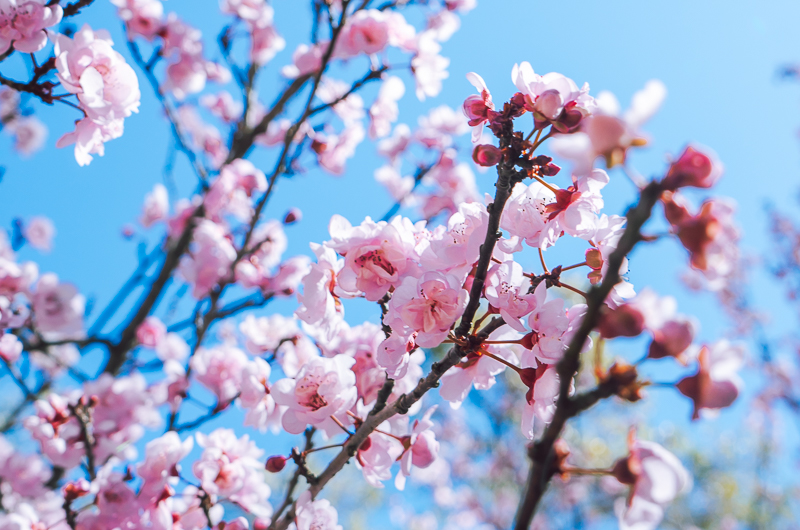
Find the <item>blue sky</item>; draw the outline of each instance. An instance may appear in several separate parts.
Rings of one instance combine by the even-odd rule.
[[[800,59],[799,3],[787,1],[750,2],[678,0],[667,2],[615,1],[540,2],[479,0],[478,8],[464,17],[460,31],[444,45],[443,54],[451,59],[450,75],[439,98],[417,102],[410,84],[401,103],[401,120],[413,126],[419,114],[443,103],[457,108],[473,89],[463,76],[472,70],[482,75],[498,102],[514,93],[509,74],[514,62],[529,61],[537,72],[557,71],[591,85],[593,93],[610,89],[626,108],[632,94],[652,78],[662,79],[669,91],[665,104],[645,129],[652,135],[652,145],[633,156],[632,163],[643,175],[658,175],[665,167],[664,153],[678,153],[688,140],[713,147],[726,166],[725,175],[713,193],[733,197],[738,203],[744,250],[758,258],[768,257],[769,243],[764,206],[767,200],[786,210],[796,210],[800,168],[797,132],[800,127],[800,86],[778,79],[779,67]],[[71,127],[77,113],[66,106],[47,107],[32,101],[30,106],[51,130],[47,149],[28,160],[22,160],[11,150],[8,138],[0,137],[0,164],[7,170],[0,186],[0,226],[9,227],[13,218],[45,214],[53,219],[58,231],[53,252],[46,256],[24,248],[20,259],[35,259],[43,271],[54,271],[103,305],[135,267],[136,243],[143,237],[151,246],[159,240],[157,230],[126,242],[120,235],[122,226],[137,219],[144,195],[161,179],[170,140],[169,131],[144,76],[139,76],[143,95],[140,113],[126,120],[125,136],[106,145],[106,155],[84,168],[78,167],[70,149],[55,150],[54,141]],[[280,217],[292,205],[304,211],[304,221],[286,230],[290,240],[288,255],[308,252],[308,242],[326,240],[329,216],[340,212],[356,223],[366,216],[380,217],[392,204],[387,194],[374,181],[371,174],[380,164],[372,144],[364,142],[342,178],[332,177],[315,168],[279,184],[277,200],[270,203],[268,217]],[[674,242],[663,242],[636,251],[631,260],[631,279],[636,286],[652,285],[658,292],[677,297],[681,311],[701,317],[703,339],[713,339],[729,326],[712,296],[691,294],[677,279],[685,264],[682,251]],[[305,1],[274,1],[277,29],[287,38],[287,47],[261,74],[260,95],[267,104],[283,85],[277,69],[288,61],[295,46],[308,38],[308,15]],[[773,337],[794,327],[796,317],[783,302],[783,295],[757,263],[750,291],[758,307],[768,310],[773,318],[768,330]],[[214,0],[170,0],[164,5],[204,30],[209,57],[220,58],[214,41],[221,20]],[[79,20],[110,29],[120,52],[128,57],[114,9],[106,0],[99,0]],[[634,197],[632,188],[622,175],[614,172],[606,196],[607,213],[620,213]],[[179,156],[174,178],[185,197],[195,183],[185,159]],[[688,415],[688,404],[658,395],[665,400],[664,416],[679,422]],[[274,152],[256,152],[251,159],[268,172]],[[22,78],[21,65],[7,60],[0,69],[6,75]],[[476,174],[482,190],[491,191],[492,173]],[[350,314],[367,317],[374,310],[361,307]],[[363,69],[364,63],[350,64],[350,73]],[[291,303],[276,306],[277,310],[292,311]],[[698,203],[707,193],[697,192],[691,196]],[[375,91],[367,91],[365,101],[370,102]]]

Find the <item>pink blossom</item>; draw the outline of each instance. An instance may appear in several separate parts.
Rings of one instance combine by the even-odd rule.
[[[166,326],[164,324],[160,319],[154,316],[149,316],[144,321],[137,329],[136,334],[137,341],[143,346],[149,348],[156,348],[158,345],[164,338],[167,332]]]
[[[211,111],[215,115],[227,123],[234,123],[241,117],[243,110],[243,105],[239,102],[234,100],[232,95],[226,91],[222,91],[215,95],[209,94],[203,95],[199,100],[200,105]]]
[[[16,118],[5,124],[4,128],[13,136],[15,141],[14,146],[15,150],[25,157],[29,157],[43,147],[48,134],[48,129],[40,120],[33,116],[26,116]]]
[[[563,133],[572,132],[579,126],[582,119],[590,115],[596,106],[595,99],[588,95],[589,89],[588,83],[579,89],[574,81],[558,73],[549,73],[542,76],[535,73],[528,61],[519,64],[515,64],[512,71],[512,80],[520,92],[524,95],[526,109],[534,114],[534,120],[537,128],[542,128],[552,124],[555,129]]]
[[[439,391],[441,397],[450,402],[451,407],[458,408],[467,396],[473,385],[477,391],[491,388],[496,382],[495,376],[501,373],[506,369],[505,365],[490,357],[477,352],[467,356],[464,360],[449,370],[442,376]],[[494,355],[513,363],[521,351],[521,347],[510,345],[489,345],[485,348]],[[504,327],[490,334],[489,340],[518,340],[520,335],[512,330]]]
[[[260,358],[255,358],[244,367],[242,374],[241,393],[240,398],[242,407],[248,410],[244,424],[255,427],[264,432],[268,427],[277,432],[279,427],[282,409],[277,406],[272,396],[269,381],[271,370],[270,365],[264,360]]]
[[[336,278],[338,273],[344,267],[344,260],[338,259],[335,252],[332,248],[312,243],[311,247],[317,257],[317,263],[312,264],[310,272],[302,280],[303,289],[302,293],[298,292],[297,296],[300,306],[295,313],[298,318],[309,324],[324,328],[327,336],[332,337],[342,321],[344,310],[340,300],[341,292],[338,287]]]
[[[339,429],[330,417],[340,415],[355,404],[357,393],[355,382],[355,375],[350,369],[355,363],[355,358],[340,354],[332,358],[317,357],[310,360],[301,368],[294,379],[286,378],[279,380],[273,385],[272,394],[277,404],[287,407],[282,419],[283,428],[290,433],[299,434],[310,424],[319,427],[331,435]]]
[[[181,442],[179,435],[173,431],[169,431],[160,437],[150,441],[145,447],[145,456],[143,461],[137,465],[136,471],[138,475],[144,482],[140,492],[140,497],[150,503],[155,504],[167,484],[177,485],[180,468],[179,464],[189,453],[194,445],[191,437]]]
[[[391,468],[396,460],[400,458],[404,450],[403,446],[395,439],[384,434],[373,433],[360,446],[356,454],[356,463],[361,468],[365,481],[375,488],[383,488],[382,482],[392,478]]]
[[[405,485],[406,477],[410,476],[412,467],[425,468],[431,466],[438,456],[439,444],[431,428],[434,424],[430,418],[438,407],[434,406],[427,410],[420,420],[415,420],[410,435],[403,438],[403,453],[400,459],[400,471],[396,477],[395,484],[398,489],[403,490]]]
[[[733,344],[723,339],[711,345],[701,348],[698,355],[698,371],[695,375],[684,378],[677,385],[678,390],[694,402],[693,420],[703,415],[712,415],[720,409],[730,406],[738,396],[744,383],[737,373],[742,366],[746,354],[743,345]]]
[[[152,191],[145,196],[142,215],[140,219],[141,224],[146,228],[151,227],[155,222],[167,220],[169,212],[169,201],[167,189],[163,184],[158,183],[154,187]]]
[[[55,50],[57,73],[59,79],[66,90],[77,95],[82,107],[87,113],[88,118],[102,124],[130,116],[132,112],[138,112],[140,96],[138,81],[135,73],[120,54],[113,50],[111,38],[105,30],[93,31],[87,24],[71,38],[60,34],[55,37]]]
[[[37,329],[46,337],[54,339],[65,338],[81,338],[84,334],[84,314],[86,298],[80,294],[74,285],[60,282],[55,274],[48,273],[41,276],[32,297],[33,307]]]
[[[167,77],[164,85],[164,89],[172,92],[175,97],[179,100],[183,100],[188,96],[202,91],[206,84],[208,78],[206,68],[206,62],[201,56],[182,53],[178,55],[178,60],[173,62],[168,65],[166,71]]]
[[[402,123],[395,126],[393,135],[378,142],[378,153],[382,156],[388,158],[391,163],[395,163],[408,147],[411,140],[411,130],[407,125]]]
[[[271,517],[273,507],[266,501],[271,492],[270,488],[264,481],[263,465],[259,460],[263,453],[247,435],[237,438],[232,429],[218,429],[207,435],[196,433],[198,445],[204,449],[200,457],[192,466],[194,475],[201,481],[202,488],[205,492],[230,500],[257,517]]]
[[[329,45],[326,41],[312,46],[301,43],[293,53],[292,60],[292,64],[282,68],[281,73],[284,77],[292,79],[310,74],[320,68],[323,54]]]
[[[254,355],[262,355],[268,352],[275,352],[282,343],[297,340],[301,333],[294,319],[278,314],[274,314],[267,317],[257,317],[249,314],[239,326],[239,329],[246,339],[246,349]]]
[[[72,416],[68,406],[68,400],[57,394],[50,394],[47,400],[37,400],[34,404],[37,413],[24,419],[24,426],[30,432],[32,437],[40,443],[42,454],[55,464],[69,469],[79,464],[84,455],[84,444],[81,440],[81,433],[78,421]]]
[[[377,301],[392,287],[398,287],[405,276],[418,274],[415,232],[419,229],[408,220],[398,216],[390,222],[381,221],[376,223],[368,216],[361,225],[354,227],[343,216],[333,215],[328,228],[333,239],[325,244],[345,257],[344,267],[338,274],[338,284],[344,291],[355,294],[362,290],[369,301]]]
[[[621,483],[631,486],[631,493],[626,503],[621,498],[615,507],[619,520],[621,530],[654,530],[663,519],[665,507],[677,496],[691,487],[691,478],[686,470],[674,455],[658,444],[651,442],[636,440],[632,434],[629,438],[629,456],[617,462],[614,467],[614,475]]]
[[[9,333],[0,334],[0,358],[1,358],[8,363],[15,363],[20,356],[23,350],[23,343],[14,335]]]
[[[415,186],[415,182],[413,177],[408,175],[402,176],[395,166],[385,165],[377,169],[374,174],[375,180],[379,183],[386,187],[392,197],[396,200],[406,204],[410,201],[412,192]]]
[[[533,375],[530,380],[523,376],[523,383],[530,388],[526,396],[526,403],[522,414],[521,425],[522,432],[529,440],[534,438],[534,424],[536,419],[549,424],[555,411],[560,388],[560,382],[555,365],[541,364],[534,368],[528,368],[523,372],[526,376]]]
[[[407,277],[396,289],[389,303],[385,321],[396,333],[405,334],[417,331],[416,344],[423,347],[436,347],[446,338],[453,325],[460,316],[467,303],[468,293],[454,276],[434,271],[424,273],[421,278]]]
[[[328,77],[324,77],[321,82],[316,95],[325,103],[332,104],[334,112],[345,124],[349,124],[362,120],[365,114],[364,109],[364,102],[360,95],[356,94],[348,94],[351,86],[346,82]]]
[[[338,516],[336,509],[326,499],[312,500],[311,496],[311,492],[308,490],[301,494],[296,504],[296,516],[295,520],[297,528],[296,530],[342,530],[342,526],[337,524]]]
[[[527,186],[522,183],[517,183],[514,187],[501,216],[500,227],[508,231],[512,239],[501,243],[499,247],[508,252],[513,252],[521,249],[514,246],[515,241],[523,240],[529,245],[535,248],[546,248],[548,240],[546,226],[548,220],[547,205],[555,201],[555,194],[537,181]]]
[[[273,13],[273,9],[263,0],[222,0],[220,3],[220,8],[223,13],[234,15],[246,21],[252,21],[267,16],[271,21]]]
[[[0,53],[5,53],[11,46],[13,41],[14,50],[24,53],[32,53],[40,50],[45,47],[47,40],[46,28],[56,25],[62,20],[63,10],[59,4],[51,5],[45,0],[0,0]]]
[[[547,216],[548,246],[554,244],[562,231],[572,236],[588,240],[595,236],[598,216],[604,205],[600,190],[609,182],[609,178],[605,171],[597,169],[587,175],[578,177],[573,176],[573,185],[565,189],[557,189],[555,193],[555,201],[546,205],[545,212]]]
[[[111,0],[111,3],[118,7],[118,16],[125,22],[128,32],[135,36],[139,36],[152,41],[161,29],[164,10],[161,0]]]
[[[415,134],[415,139],[428,148],[437,148],[442,149],[451,145],[453,136],[458,136],[467,132],[469,129],[468,123],[463,114],[445,105],[442,105],[433,109],[426,115],[420,117],[418,121],[419,127]]]
[[[194,237],[189,256],[184,256],[181,261],[179,271],[186,281],[193,285],[193,294],[197,299],[201,298],[207,293],[223,278],[230,272],[230,266],[236,258],[236,251],[224,230],[221,226],[209,220],[201,220],[194,230]]]
[[[702,147],[689,145],[677,160],[672,163],[663,181],[663,185],[668,189],[674,189],[687,186],[702,188],[711,188],[721,176],[723,171],[723,166],[714,153],[706,148]]]
[[[527,292],[529,283],[523,275],[522,266],[511,259],[500,264],[493,264],[487,275],[484,291],[486,297],[492,307],[497,308],[507,324],[514,329],[524,333],[526,329],[519,319],[533,311],[537,302],[536,295]]]
[[[426,27],[426,31],[431,31],[438,42],[444,42],[450,39],[455,32],[460,28],[460,20],[458,16],[449,10],[442,10],[428,17]]]
[[[415,333],[407,337],[393,333],[379,345],[377,350],[376,361],[386,372],[391,378],[396,379],[402,378],[407,372],[411,354],[417,346],[414,342]]]
[[[468,97],[463,104],[463,109],[464,113],[469,119],[469,125],[473,127],[472,138],[473,142],[477,142],[481,137],[485,122],[489,120],[489,114],[495,108],[491,98],[491,95],[482,77],[476,73],[472,72],[467,74],[467,80],[479,91],[479,95],[473,95]]]
[[[45,252],[49,252],[52,247],[52,240],[56,233],[55,226],[49,218],[41,216],[32,217],[25,228],[25,238],[32,247]]]
[[[337,55],[344,57],[351,57],[362,53],[370,55],[381,52],[389,43],[389,22],[387,13],[376,9],[359,10],[348,19],[337,43]]]
[[[242,379],[242,371],[248,363],[246,355],[239,349],[226,344],[210,348],[199,348],[190,361],[196,379],[217,396],[218,401],[220,405],[226,404],[233,400],[239,393]]]
[[[450,76],[447,70],[450,60],[440,55],[441,47],[436,40],[435,32],[427,31],[418,35],[417,42],[417,53],[410,63],[416,82],[416,94],[419,100],[423,100],[427,97],[434,97],[441,92],[443,80]]]
[[[371,139],[382,138],[389,135],[391,131],[391,124],[397,120],[399,111],[397,103],[402,97],[405,91],[405,87],[401,79],[395,76],[388,76],[383,82],[379,91],[377,98],[369,110],[370,120],[369,134]]]
[[[88,165],[93,159],[92,154],[104,155],[104,143],[113,139],[119,138],[123,132],[123,120],[119,119],[100,124],[88,118],[84,118],[75,122],[75,131],[63,135],[56,143],[56,147],[61,148],[75,144],[74,152],[76,160],[80,166]]]
[[[480,145],[476,145],[473,150],[473,161],[478,165],[484,167],[491,167],[498,164],[502,159],[503,151],[491,144],[482,144]]]
[[[318,133],[314,135],[314,140],[312,144],[312,148],[317,155],[318,162],[322,168],[335,175],[340,175],[344,172],[346,160],[354,156],[356,148],[363,140],[365,135],[363,127],[360,122],[353,122],[346,125],[345,129],[339,134],[326,134]]]
[[[581,122],[580,131],[569,135],[559,135],[552,139],[550,146],[554,153],[575,162],[574,173],[583,174],[590,172],[597,157],[603,157],[608,168],[625,163],[628,148],[641,146],[647,144],[647,136],[639,129],[659,109],[666,95],[666,87],[659,80],[651,80],[646,83],[644,88],[634,94],[629,109],[621,114],[619,103],[611,92],[600,92],[596,99],[596,107],[592,115]]]
[[[258,65],[264,65],[271,61],[277,53],[283,50],[286,45],[286,41],[277,31],[274,26],[272,21],[273,15],[271,6],[263,4],[258,18],[247,22],[251,33],[251,41],[250,58],[253,64]]]
[[[157,357],[161,360],[166,362],[170,360],[174,361],[183,362],[189,356],[190,348],[186,341],[178,334],[173,332],[165,333],[163,338],[156,344],[155,349]]]

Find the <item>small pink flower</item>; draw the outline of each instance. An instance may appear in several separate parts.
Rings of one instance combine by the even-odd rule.
[[[367,483],[376,488],[384,488],[382,482],[392,478],[391,468],[396,460],[400,458],[404,450],[403,446],[395,439],[384,434],[373,433],[360,446],[356,454],[356,461],[362,472]]]
[[[271,369],[268,363],[262,358],[255,358],[244,367],[242,374],[241,393],[240,398],[242,407],[247,410],[244,424],[255,427],[264,432],[268,427],[277,433],[279,427],[282,409],[277,406],[271,394],[271,387],[269,380]]]
[[[15,141],[14,146],[15,150],[25,157],[29,157],[43,147],[48,134],[48,128],[39,120],[33,116],[25,116],[16,118],[6,124],[4,127],[9,133],[13,135]]]
[[[332,358],[314,358],[307,362],[300,370],[294,379],[285,378],[278,381],[272,386],[272,394],[277,404],[288,407],[281,422],[285,430],[293,434],[299,434],[310,424],[324,429],[330,436],[339,429],[330,416],[339,415],[353,406],[356,400],[355,374],[350,369],[355,363],[355,359],[347,355],[339,354]]]
[[[342,530],[342,526],[337,524],[338,516],[336,509],[326,499],[312,500],[310,491],[307,490],[301,494],[296,504],[296,517],[295,519],[297,530]]]
[[[437,459],[440,445],[431,429],[434,424],[430,418],[438,406],[433,406],[427,410],[420,420],[415,420],[410,435],[403,437],[403,452],[400,462],[401,469],[396,478],[395,484],[398,489],[403,490],[405,485],[406,477],[410,476],[412,466],[423,469],[429,467]]]
[[[362,53],[370,55],[381,52],[389,43],[389,18],[386,12],[375,9],[360,10],[348,19],[337,44],[337,55],[344,57],[351,57]]]
[[[113,139],[119,138],[123,132],[123,120],[119,119],[100,124],[87,117],[75,122],[75,131],[63,135],[56,143],[56,148],[62,148],[75,143],[74,153],[76,160],[80,166],[87,166],[93,159],[92,154],[104,155],[104,143]]]
[[[630,494],[626,502],[621,498],[615,507],[619,520],[621,530],[655,530],[663,518],[665,508],[677,496],[691,487],[691,477],[676,457],[659,444],[635,439],[635,431],[629,435],[629,456],[617,462],[613,468],[615,477],[622,483],[630,486]]]
[[[55,226],[49,218],[41,216],[37,216],[32,218],[25,227],[24,234],[27,241],[32,247],[45,252],[49,252],[52,247],[52,240],[55,235]]]
[[[154,316],[149,316],[144,321],[137,329],[136,333],[137,341],[143,346],[149,348],[156,348],[158,345],[164,338],[167,332],[166,326],[160,319]]]
[[[47,34],[45,29],[60,23],[64,12],[60,4],[52,5],[46,0],[0,0],[0,54],[4,53],[13,45],[15,50],[25,53],[33,53],[42,49],[47,44]]]
[[[402,378],[406,374],[410,360],[410,355],[416,347],[414,341],[415,333],[408,337],[393,333],[378,346],[376,359],[380,366],[385,369],[388,375],[394,379]]]
[[[143,461],[137,465],[136,471],[138,475],[144,482],[139,496],[153,504],[157,503],[157,499],[161,494],[167,484],[177,484],[180,467],[179,463],[186,457],[193,447],[193,438],[188,438],[182,442],[178,434],[173,431],[169,431],[160,437],[150,441],[145,447],[145,456]]]
[[[67,338],[81,338],[84,334],[84,321],[85,299],[72,284],[60,283],[57,276],[51,273],[46,273],[40,278],[32,297],[33,307],[37,329],[46,337],[54,339]]]
[[[124,21],[129,32],[135,36],[139,36],[152,41],[162,27],[162,20],[164,12],[163,5],[161,0],[112,0],[112,3],[118,7],[118,16]]]
[[[463,110],[469,121],[469,125],[473,127],[472,138],[473,142],[477,142],[481,137],[485,122],[489,120],[490,114],[495,108],[489,91],[482,77],[472,71],[466,75],[468,80],[479,92],[479,95],[473,95],[468,97],[463,104]]]
[[[407,277],[395,291],[390,301],[385,321],[395,333],[404,334],[417,331],[416,344],[425,348],[438,346],[446,337],[452,326],[460,316],[466,305],[468,294],[455,277],[432,271],[424,274],[421,278]]]
[[[168,218],[169,210],[169,201],[167,189],[163,184],[158,183],[154,187],[152,191],[146,195],[143,207],[142,215],[140,219],[141,225],[147,228],[159,221],[163,221]]]
[[[678,159],[672,163],[663,181],[663,185],[668,189],[675,189],[688,186],[702,188],[711,188],[721,176],[723,171],[722,165],[714,153],[706,148],[689,145]]]
[[[684,378],[677,385],[678,390],[693,401],[694,406],[693,419],[697,419],[703,414],[712,415],[721,409],[730,406],[738,396],[744,383],[737,373],[744,361],[745,351],[743,346],[731,343],[726,340],[721,340],[709,346],[703,346],[698,355],[698,371],[695,375]]]
[[[184,362],[189,355],[190,348],[186,341],[179,335],[173,332],[165,333],[163,338],[158,342],[155,348],[156,354],[159,359],[163,361],[173,361]]]
[[[383,82],[379,91],[377,98],[369,110],[370,120],[369,134],[372,139],[387,137],[391,131],[391,125],[397,120],[399,111],[397,101],[401,99],[405,91],[405,87],[401,79],[395,76],[389,76]]]
[[[242,372],[248,362],[246,355],[240,350],[232,346],[223,344],[212,348],[199,348],[191,360],[191,365],[193,369],[193,373],[198,381],[216,395],[220,406],[230,403],[240,392],[242,377]]]
[[[534,433],[534,424],[536,419],[545,423],[550,423],[556,408],[556,403],[560,390],[560,380],[557,372],[556,365],[539,364],[536,368],[525,368],[521,375],[523,382],[529,389],[526,395],[526,404],[522,414],[521,429],[524,435],[529,439],[533,439]]]
[[[8,363],[14,363],[20,356],[23,350],[23,344],[14,334],[6,333],[0,336],[0,357]]]
[[[243,111],[243,105],[239,102],[234,100],[230,92],[222,91],[217,94],[207,94],[200,97],[199,104],[227,123],[234,123],[240,118]]]

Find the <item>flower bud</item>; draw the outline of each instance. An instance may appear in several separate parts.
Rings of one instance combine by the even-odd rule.
[[[283,221],[283,225],[288,225],[293,224],[302,220],[302,213],[300,209],[293,207],[285,214]]]
[[[490,167],[495,165],[502,159],[502,150],[490,144],[483,144],[475,146],[473,153],[473,159],[479,166]]]
[[[722,165],[710,151],[700,150],[692,146],[688,146],[681,155],[670,167],[662,183],[665,189],[675,190],[680,187],[689,186],[701,188],[709,188],[715,184],[722,174]]]
[[[618,306],[617,309],[602,311],[597,328],[603,338],[610,339],[618,337],[635,337],[643,332],[645,325],[644,315],[636,308],[629,304]]]
[[[280,456],[272,456],[266,461],[266,465],[265,467],[267,471],[273,473],[277,473],[281,471],[286,466],[287,458]]]

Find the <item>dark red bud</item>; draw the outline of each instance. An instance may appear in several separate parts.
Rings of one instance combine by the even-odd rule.
[[[288,459],[282,456],[271,456],[266,462],[265,468],[269,472],[273,473],[277,473],[284,469],[284,468]]]
[[[610,339],[618,337],[633,337],[637,336],[643,332],[645,325],[645,320],[643,314],[636,308],[628,303],[615,309],[602,311],[597,328],[603,338]]]
[[[475,146],[473,153],[473,159],[479,166],[490,167],[498,164],[502,157],[502,150],[490,144],[483,144]]]
[[[300,209],[296,208],[291,208],[286,214],[283,220],[283,224],[288,225],[298,222],[302,219],[302,213]]]

